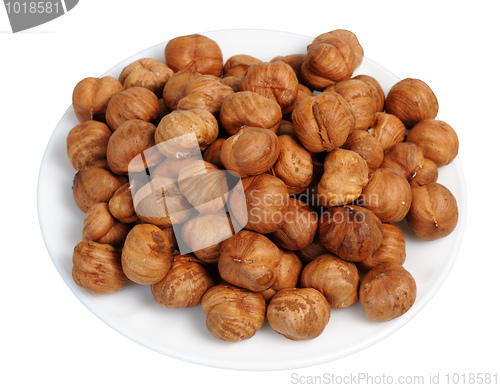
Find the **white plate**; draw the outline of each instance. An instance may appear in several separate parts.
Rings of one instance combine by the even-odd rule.
[[[250,370],[277,370],[311,366],[340,358],[361,350],[383,339],[401,327],[419,312],[436,293],[450,272],[458,252],[464,231],[466,210],[466,191],[462,169],[458,158],[451,164],[439,169],[439,181],[452,191],[458,202],[460,217],[455,231],[447,237],[431,242],[417,241],[404,222],[400,224],[406,235],[407,255],[405,266],[415,277],[418,289],[417,299],[412,308],[402,317],[383,323],[371,322],[365,317],[360,304],[342,310],[332,309],[330,323],[319,338],[309,341],[295,342],[276,334],[267,323],[253,338],[239,343],[227,343],[216,339],[206,330],[204,314],[199,306],[182,310],[169,310],[157,304],[152,297],[149,286],[140,286],[129,282],[126,288],[115,294],[104,296],[96,295],[76,285],[71,276],[73,247],[80,241],[84,215],[74,204],[72,194],[72,181],[75,173],[66,155],[66,135],[78,123],[71,105],[57,126],[49,142],[40,169],[38,189],[38,212],[42,234],[52,261],[69,288],[85,306],[104,322],[125,336],[146,347],[171,357],[202,365],[231,369]],[[314,38],[290,33],[262,30],[223,30],[203,34],[215,40],[222,49],[225,59],[237,54],[248,54],[263,60],[269,60],[278,55],[305,53],[307,46]],[[400,79],[369,59],[365,58],[355,74],[369,74],[377,79],[386,92]],[[145,57],[152,57],[163,61],[165,42],[143,51],[121,62],[104,74],[118,77],[123,67],[135,60]]]

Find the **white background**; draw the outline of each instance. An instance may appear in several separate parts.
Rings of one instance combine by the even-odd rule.
[[[500,31],[495,1],[425,1],[411,2],[383,1],[202,1],[154,1],[82,0],[70,13],[51,22],[24,32],[12,35],[5,10],[0,10],[1,179],[2,223],[0,265],[0,355],[0,387],[46,386],[59,387],[149,387],[217,385],[221,387],[295,386],[292,373],[303,377],[334,373],[343,376],[360,372],[378,376],[421,376],[440,375],[440,384],[445,383],[445,373],[500,373],[499,340],[499,215],[497,197],[500,95],[498,42]],[[48,256],[38,224],[36,194],[38,173],[45,148],[56,125],[70,104],[72,91],[77,82],[88,76],[99,76],[117,63],[142,50],[177,36],[206,31],[235,28],[252,28],[278,30],[314,36],[333,29],[346,28],[356,33],[368,57],[400,77],[420,78],[432,87],[440,102],[439,117],[454,127],[460,138],[460,157],[468,189],[467,227],[458,258],[449,276],[437,294],[415,318],[385,340],[362,351],[334,362],[292,371],[266,372],[233,371],[200,366],[169,358],[141,346],[115,332],[84,307],[65,285]]]

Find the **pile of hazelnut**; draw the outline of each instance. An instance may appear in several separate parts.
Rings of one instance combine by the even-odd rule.
[[[118,77],[85,78],[74,87],[73,108],[80,123],[69,131],[66,151],[76,172],[72,188],[76,205],[85,213],[82,240],[74,247],[72,275],[76,284],[100,295],[121,291],[130,281],[151,288],[152,297],[161,305],[171,309],[202,306],[208,331],[221,340],[234,342],[251,338],[267,320],[273,330],[294,341],[318,338],[329,322],[331,311],[351,306],[359,300],[368,320],[388,321],[407,313],[416,299],[416,281],[403,265],[406,258],[405,236],[397,223],[405,220],[417,238],[428,241],[448,236],[458,224],[457,200],[446,187],[437,182],[439,167],[452,163],[458,152],[458,137],[450,125],[437,119],[438,101],[429,86],[421,80],[408,78],[395,84],[386,96],[378,81],[370,75],[352,75],[363,59],[363,49],[353,32],[336,29],[316,37],[303,53],[276,57],[268,62],[243,54],[224,59],[218,43],[200,34],[177,37],[165,45],[165,61],[145,57],[127,65]],[[240,187],[230,191],[225,170],[240,178]],[[190,179],[203,172],[210,178],[202,187]],[[190,253],[180,254],[179,238],[190,248]],[[183,142],[186,134],[195,139],[196,147]],[[140,172],[149,177],[147,181],[134,178]],[[195,147],[203,158],[193,156]]]

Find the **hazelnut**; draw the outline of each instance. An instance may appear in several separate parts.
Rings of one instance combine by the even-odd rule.
[[[118,220],[123,223],[136,223],[139,219],[137,215],[133,204],[133,200],[131,192],[131,183],[126,183],[117,189],[109,201],[109,210],[112,216]]]
[[[352,76],[354,69],[354,56],[350,45],[343,39],[333,37],[326,40],[313,43],[307,47],[307,55],[302,64],[300,76],[303,82],[312,89],[321,91],[337,82],[348,79]]]
[[[312,90],[305,85],[301,84],[299,84],[297,97],[296,102],[297,103],[303,99],[307,97],[315,96]]]
[[[385,109],[387,113],[396,115],[403,123],[406,127],[411,128],[418,122],[427,119],[434,119],[438,113],[439,105],[436,96],[428,85],[419,79],[407,78],[396,83],[390,90],[386,98],[385,105]]]
[[[103,202],[108,202],[115,192],[123,183],[117,176],[110,171],[106,169],[94,166],[88,166],[77,172],[75,175],[73,183],[73,197],[75,202],[79,209],[86,213],[93,204]]]
[[[221,161],[226,169],[237,173],[242,177],[261,174],[267,171],[274,165],[280,154],[280,149],[277,135],[269,129],[254,127],[243,127],[237,134],[230,137],[226,140],[222,146],[220,155]]]
[[[459,143],[458,137],[454,129],[448,124],[443,121],[432,119],[429,119],[418,122],[407,134],[406,141],[414,143],[420,147],[423,153],[424,157],[431,160],[439,167],[450,164],[454,160],[458,153]]]
[[[394,145],[405,140],[406,132],[406,128],[402,121],[397,116],[383,112],[376,112],[374,118],[374,122],[371,128],[367,129],[369,133],[378,140],[384,150],[385,151]]]
[[[321,215],[319,223],[319,236],[322,244],[330,251],[345,260],[356,262],[362,261],[368,257],[379,248],[382,242],[383,231],[381,222],[375,214],[369,210],[358,206],[353,205],[351,206],[333,207],[328,209]]]
[[[226,203],[229,189],[225,171],[220,170],[214,165],[203,160],[197,160],[187,165],[180,170],[178,177],[179,191],[195,209],[202,214],[206,214],[215,213],[224,207]]]
[[[152,169],[154,170],[151,173],[151,178],[159,177],[162,178],[178,178],[179,172],[185,167],[193,163],[201,160],[199,155],[200,154],[178,159],[168,157]]]
[[[244,76],[238,77],[231,76],[227,76],[223,78],[222,78],[220,82],[224,85],[228,86],[236,93],[241,91],[241,84],[243,77]]]
[[[361,282],[359,293],[359,298],[364,310],[365,314],[370,320],[380,322],[392,320],[403,315],[411,308],[415,301],[416,297],[416,284],[413,277],[402,265],[394,263],[385,263],[377,266],[368,272],[364,277]]]
[[[370,210],[384,223],[395,223],[404,219],[410,208],[412,199],[412,193],[410,185],[402,174],[392,169],[386,168],[379,168],[371,175],[367,184],[364,188],[359,201],[362,206]]]
[[[262,291],[270,287],[274,282],[276,278],[276,268],[279,263],[281,254],[279,248],[265,236],[261,234],[246,230],[243,230],[225,240],[222,244],[218,264],[219,273],[222,279],[233,285],[238,286],[253,291]]]
[[[244,178],[241,180],[244,193],[240,193],[236,188],[231,195],[229,202],[231,210],[240,225],[245,228],[256,232],[266,234],[274,232],[280,228],[284,221],[284,213],[287,207],[289,196],[286,186],[283,181],[269,174],[261,174],[261,175]]]
[[[315,43],[328,41],[330,39],[334,38],[338,38],[343,40],[348,43],[349,47],[350,47],[354,57],[352,62],[355,70],[361,63],[364,55],[364,51],[357,38],[355,34],[349,30],[341,29],[337,29],[322,34],[318,36],[313,40],[313,44]]]
[[[311,208],[298,199],[290,198],[286,209],[283,214],[284,221],[280,228],[269,236],[271,240],[281,248],[294,251],[302,249],[309,245],[313,242],[318,226],[318,218],[317,214],[313,212]]]
[[[459,217],[457,202],[450,190],[441,184],[437,183],[432,183],[422,186],[417,186],[412,188],[412,205],[406,217],[408,224],[414,233],[421,239],[429,241],[444,237],[452,233],[458,222],[458,215]]]
[[[159,115],[160,109],[159,101],[155,94],[150,90],[142,87],[131,87],[113,96],[109,101],[106,113],[106,121],[111,130],[114,131],[118,128],[118,126],[128,120],[137,119],[147,121],[153,120]]]
[[[224,169],[224,165],[222,163],[220,156],[222,146],[226,140],[223,138],[218,138],[204,150],[203,155],[203,160],[212,164],[216,166],[220,169]]]
[[[107,160],[109,167],[115,174],[122,175],[126,175],[130,172],[136,172],[146,170],[146,168],[151,168],[163,160],[164,156],[158,150],[150,150],[150,148],[155,146],[155,141],[154,136],[156,128],[152,123],[142,120],[132,119],[124,122],[118,126],[109,139],[107,150]],[[146,166],[143,157],[146,152],[147,156],[147,164]]]
[[[313,260],[305,266],[301,275],[300,282],[301,287],[306,288],[313,288],[321,292],[325,297],[331,308],[345,308],[354,304],[358,299],[358,288],[360,279],[356,265],[350,262],[343,260],[332,254],[323,254]]]
[[[403,265],[406,260],[406,246],[404,234],[398,226],[392,224],[384,223],[382,225],[383,233],[382,242],[379,248],[369,257],[358,263],[359,267],[365,271],[368,271],[374,268],[378,265],[387,262]]]
[[[108,244],[116,246],[121,246],[124,242],[127,234],[130,228],[127,224],[121,222],[115,219],[110,212],[108,203],[99,203],[90,207],[85,216],[83,224],[82,241],[89,240],[104,244]]]
[[[265,321],[266,307],[265,301],[261,294],[230,285],[226,284],[220,284],[209,289],[203,296],[201,303],[202,309],[206,316],[206,326],[209,332],[215,337],[222,340],[230,342],[237,342],[251,338],[263,325]]]
[[[351,108],[355,119],[355,124],[354,129],[363,130],[367,130],[373,124],[375,112],[375,102],[372,91],[369,85],[361,80],[357,79],[350,79],[338,82],[325,90],[325,92],[333,91],[341,95]]]
[[[176,251],[179,252],[179,247],[177,241],[177,240],[173,226],[169,227],[164,227],[160,229],[167,235],[170,246],[171,252],[174,254]]]
[[[346,140],[350,132],[354,129],[355,119],[351,108],[344,98],[336,93],[330,92],[328,93],[322,93],[316,96],[303,98],[297,105],[292,114],[293,127],[297,136],[305,148],[312,152],[316,152],[331,151],[336,148],[341,146]]]
[[[163,89],[167,81],[175,72],[166,65],[166,64],[153,58],[141,58],[127,65],[122,71],[118,79],[123,85],[125,89],[132,87],[143,87],[149,89],[159,97],[161,97]]]
[[[101,78],[89,77],[82,80],[75,86],[72,96],[72,101],[75,114],[78,120],[82,123],[89,120],[105,121],[106,110],[110,99],[115,95],[123,91],[124,89],[121,83],[116,79],[110,76],[105,76]]]
[[[268,98],[273,99],[280,105],[283,116],[289,113],[294,109],[298,91],[298,80],[296,74],[290,65],[280,61],[273,62],[264,62],[255,64],[250,67],[242,78],[241,91],[251,91],[256,92]]]
[[[226,61],[223,68],[223,76],[224,78],[232,76],[237,78],[243,76],[249,67],[254,64],[263,62],[261,60],[252,56],[243,54],[238,54],[230,57]]]
[[[140,224],[133,227],[127,235],[122,251],[121,260],[124,273],[128,278],[136,283],[143,285],[151,285],[156,283],[163,279],[171,267],[172,259],[172,255],[168,238],[164,232],[155,225],[147,224]]]
[[[390,168],[401,173],[405,178],[409,180],[422,168],[424,161],[423,153],[419,146],[413,143],[404,141],[404,142],[395,144],[385,152],[384,159],[380,167],[385,168]]]
[[[186,94],[186,88],[191,80],[197,77],[201,74],[193,70],[188,69],[183,69],[173,74],[166,83],[163,89],[162,95],[165,106],[171,110],[176,110],[179,102]]]
[[[169,158],[184,158],[188,156],[195,155],[206,148],[217,139],[218,133],[218,123],[214,116],[208,111],[204,109],[191,109],[189,110],[176,110],[167,115],[161,120],[156,129],[155,138],[156,143],[160,151]]]
[[[384,110],[385,100],[385,94],[380,84],[374,77],[364,74],[359,74],[352,78],[360,80],[366,83],[370,88],[372,92],[373,97],[375,104],[375,112],[381,112]]]
[[[296,255],[299,257],[302,262],[306,264],[310,262],[319,256],[326,253],[331,253],[321,242],[318,234],[317,233],[313,241],[313,242],[306,247],[300,250],[295,251]]]
[[[227,97],[222,104],[220,111],[220,120],[223,127],[229,135],[234,135],[244,126],[266,128],[276,133],[282,118],[281,108],[275,100],[251,91],[242,91],[234,94]]]
[[[177,179],[165,177],[155,177],[148,183],[138,189],[133,195],[133,201],[135,210],[138,217],[144,222],[152,224],[161,227],[169,227],[175,224],[182,223],[190,217],[192,213],[192,207],[183,195],[181,195]]]
[[[114,293],[124,288],[128,281],[122,269],[120,256],[120,252],[114,247],[108,244],[103,244],[92,241],[82,241],[75,246],[73,254],[73,259],[72,276],[76,284],[97,294],[109,294]]]
[[[295,72],[298,78],[300,78],[300,73],[302,64],[306,56],[305,54],[289,54],[291,55],[273,57],[270,62],[282,61],[283,62],[291,66],[292,68]],[[299,87],[300,89],[300,85],[299,83]]]
[[[303,266],[302,262],[294,252],[286,250],[280,250],[281,254],[278,266],[276,268],[276,279],[271,287],[261,292],[267,303],[276,293],[276,292],[284,288],[297,287]]]
[[[205,36],[198,34],[189,35],[177,37],[169,41],[166,46],[164,52],[166,63],[174,72],[184,69],[190,69],[202,74],[220,76],[223,68],[223,57],[222,52],[218,44],[213,40]]]
[[[300,143],[295,136],[285,135],[280,135],[278,138],[280,149],[280,153],[276,161],[271,170],[272,174],[279,178],[285,183],[290,194],[298,194],[302,192],[311,184],[313,177],[313,163],[311,155]]]
[[[384,157],[384,151],[381,145],[377,139],[366,131],[362,130],[355,130],[351,132],[346,141],[342,146],[342,148],[355,152],[361,156],[367,163],[369,174],[373,173],[376,169],[380,167]]]
[[[411,187],[425,185],[431,183],[436,182],[438,178],[438,168],[436,164],[432,160],[424,158],[424,161],[421,168],[417,170],[413,176],[411,177],[410,184]]]
[[[228,217],[225,212],[216,214],[202,215],[188,219],[182,226],[182,236],[183,242],[187,245],[197,258],[207,263],[213,263],[218,261],[220,253],[222,242],[233,235],[232,226]]]
[[[107,168],[107,162],[106,155],[108,142],[112,133],[108,126],[101,122],[93,120],[89,120],[79,124],[71,129],[67,137],[67,153],[72,166],[75,170],[79,171],[85,167],[93,165],[98,167]]]
[[[291,340],[308,340],[316,338],[325,330],[330,318],[330,308],[327,300],[320,292],[313,288],[286,288],[277,292],[270,301],[267,308],[267,319],[273,330]]]
[[[219,113],[222,104],[226,98],[235,93],[231,87],[221,83],[221,78],[210,75],[201,75],[194,78],[187,83],[184,97],[178,101],[177,109],[187,110],[190,109],[205,109],[214,115]]]
[[[368,181],[368,176],[369,172],[367,163],[360,155],[353,151],[342,149],[335,149],[328,154],[324,163],[324,173],[318,185],[317,191],[319,198],[319,203],[325,207],[344,205],[352,202],[360,196],[364,187]]]
[[[161,305],[168,308],[186,308],[195,306],[201,304],[201,300],[206,291],[215,285],[210,273],[204,264],[191,255],[174,255],[172,264],[166,276],[157,283],[151,285],[151,292],[156,302]]]
[[[288,135],[296,138],[295,130],[294,130],[292,122],[288,120],[282,119],[280,122],[279,128],[278,128],[277,132],[276,132],[278,136],[284,135]]]

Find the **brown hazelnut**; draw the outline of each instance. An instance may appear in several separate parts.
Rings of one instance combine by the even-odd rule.
[[[414,143],[420,147],[423,153],[424,157],[433,161],[439,167],[450,164],[454,160],[458,153],[459,143],[458,137],[454,129],[448,124],[443,121],[434,119],[429,119],[418,122],[407,134],[406,141]]]
[[[220,111],[220,120],[223,127],[229,135],[234,135],[244,126],[266,128],[276,133],[282,118],[281,109],[277,102],[273,99],[268,98],[258,93],[250,91],[242,91],[234,94],[227,97],[222,104]]]
[[[185,167],[191,164],[200,160],[200,154],[178,159],[168,157],[156,166],[151,173],[151,178],[159,177],[162,178],[178,178],[179,172]]]
[[[155,177],[148,183],[138,189],[133,195],[133,201],[135,210],[137,215],[142,221],[161,227],[169,227],[175,224],[182,223],[190,217],[192,213],[192,207],[186,199],[180,192],[177,179],[165,177]]]
[[[351,47],[345,40],[333,37],[326,40],[314,43],[308,46],[307,51],[307,55],[302,64],[300,76],[303,82],[312,89],[321,91],[337,82],[348,79],[352,76],[354,69],[354,56]]]
[[[218,133],[218,123],[214,116],[208,111],[204,109],[192,109],[188,110],[176,110],[165,116],[158,125],[155,135],[155,140],[158,147],[163,154],[170,158],[183,158],[193,155],[197,155],[217,139]]]
[[[381,112],[384,110],[385,100],[385,94],[380,84],[374,77],[364,74],[359,74],[352,78],[365,82],[370,88],[372,92],[373,98],[375,102],[375,112]]]
[[[396,83],[390,90],[386,98],[385,105],[385,109],[387,113],[396,115],[403,123],[406,127],[411,128],[418,122],[427,119],[434,119],[438,113],[439,105],[436,96],[428,85],[421,80],[412,78],[406,78]]]
[[[188,219],[182,226],[182,237],[183,241],[191,250],[197,258],[207,263],[213,263],[218,261],[220,253],[222,242],[233,235],[233,230],[229,219],[225,212],[220,213],[204,215]]]
[[[141,58],[127,65],[122,71],[118,79],[123,85],[125,89],[132,87],[143,87],[149,89],[159,97],[161,97],[163,89],[167,81],[175,72],[166,65],[166,64],[153,58]]]
[[[352,202],[360,196],[364,187],[368,181],[368,176],[369,172],[367,163],[360,155],[353,151],[342,149],[335,149],[328,154],[324,163],[324,173],[318,185],[317,190],[319,203],[325,207],[344,205]]]
[[[190,69],[202,74],[220,76],[223,68],[223,57],[222,52],[218,44],[213,40],[205,36],[198,34],[189,35],[177,37],[169,41],[166,46],[164,52],[166,63],[174,72],[184,69]]]
[[[174,255],[172,264],[166,276],[157,283],[151,285],[151,292],[156,302],[161,305],[168,308],[187,308],[199,305],[205,292],[215,285],[210,273],[206,266],[198,260],[192,255]]]
[[[128,281],[122,269],[120,256],[120,252],[114,246],[107,244],[102,244],[92,241],[82,241],[75,246],[73,254],[73,259],[72,276],[76,284],[97,294],[109,294],[114,293],[124,288]]]
[[[150,90],[142,87],[131,87],[113,96],[109,101],[106,113],[106,121],[111,130],[114,131],[118,128],[118,126],[128,120],[135,119],[150,121],[155,119],[159,114],[160,108],[159,101],[155,94]]]
[[[136,172],[145,170],[147,168],[151,168],[162,161],[165,157],[158,151],[149,149],[155,146],[155,141],[154,137],[156,128],[152,123],[142,120],[132,119],[124,122],[117,127],[109,139],[107,150],[107,160],[109,167],[115,174],[122,175],[126,175],[130,172]],[[147,154],[147,164],[145,165],[143,158],[145,151]]]
[[[272,174],[281,179],[285,183],[290,194],[298,194],[302,192],[311,184],[313,177],[313,163],[311,155],[300,143],[295,136],[285,135],[280,135],[278,138],[280,149],[280,153],[276,161],[271,170]]]
[[[123,91],[124,89],[121,83],[116,79],[110,76],[105,76],[101,78],[89,77],[82,80],[75,86],[72,96],[73,109],[77,118],[81,123],[90,120],[105,121],[106,110],[110,99],[115,95]]]
[[[313,40],[313,44],[315,43],[328,41],[330,39],[334,38],[338,38],[343,40],[348,43],[352,51],[354,57],[352,62],[355,70],[361,63],[364,55],[364,51],[357,38],[355,34],[349,30],[341,29],[337,29],[322,34],[318,36]]]
[[[359,199],[359,203],[364,207],[370,210],[384,223],[395,223],[403,220],[410,208],[412,199],[412,193],[410,185],[405,177],[400,173],[392,169],[386,168],[379,168],[372,174]]]
[[[227,76],[223,78],[222,78],[220,82],[224,85],[228,86],[236,93],[241,91],[241,85],[243,77],[244,76],[238,77],[231,76]]]
[[[325,254],[330,252],[321,242],[318,234],[317,233],[312,243],[306,247],[300,250],[295,251],[295,252],[302,262],[306,264],[310,262],[320,255]]]
[[[87,166],[93,165],[98,167],[107,168],[107,162],[106,155],[108,142],[112,132],[106,124],[95,120],[89,120],[79,124],[71,129],[67,137],[67,152],[70,162],[74,169],[78,171]]]
[[[151,285],[156,283],[163,279],[171,267],[172,259],[172,255],[168,238],[164,232],[155,225],[147,224],[140,224],[133,227],[127,235],[122,251],[121,260],[124,273],[128,278],[136,283],[143,285]]]
[[[304,147],[312,152],[316,152],[331,151],[336,148],[341,146],[346,140],[350,132],[354,129],[355,119],[351,108],[344,98],[336,93],[330,92],[328,93],[322,93],[316,96],[303,98],[297,105],[292,114],[292,119],[295,132]]]
[[[178,102],[186,95],[186,88],[189,82],[193,79],[197,77],[201,74],[193,70],[188,69],[184,69],[177,72],[169,78],[165,85],[163,89],[162,96],[166,107],[173,111],[177,109]]]
[[[93,204],[103,202],[108,202],[115,192],[123,183],[117,176],[110,171],[106,169],[94,166],[89,166],[82,169],[75,174],[73,185],[73,197],[75,202],[79,209],[86,213]]]
[[[280,154],[280,148],[277,135],[269,129],[254,127],[243,127],[237,134],[230,137],[226,140],[222,146],[220,155],[222,163],[226,169],[237,173],[242,177],[261,174],[267,171],[274,165]]]
[[[411,177],[415,175],[422,167],[424,162],[424,158],[423,153],[419,146],[413,143],[404,141],[404,142],[395,144],[385,152],[384,159],[380,167],[385,168],[390,168],[401,173],[406,179],[411,180]]]
[[[277,292],[270,301],[267,308],[267,319],[273,330],[291,340],[310,340],[318,337],[325,330],[330,318],[330,308],[327,300],[320,292],[313,288],[286,288]]]
[[[417,292],[416,283],[413,277],[402,265],[393,263],[385,263],[375,267],[366,274],[362,279],[359,292],[359,298],[364,310],[365,314],[370,320],[380,322],[392,320],[403,315],[411,308],[415,301]]]
[[[276,293],[276,292],[284,288],[297,287],[303,266],[302,262],[294,252],[286,250],[281,250],[280,262],[276,268],[276,279],[271,287],[261,292],[267,303]]]
[[[383,233],[381,221],[370,210],[357,206],[351,206],[333,207],[328,209],[321,215],[319,223],[319,234],[322,244],[329,250],[341,258],[348,261],[358,262],[367,258],[381,246]]]
[[[295,72],[299,80],[300,80],[300,73],[302,65],[303,62],[306,56],[305,54],[289,54],[291,55],[281,56],[277,56],[273,58],[270,62],[281,61],[290,65]],[[299,87],[300,89],[300,85],[299,83]]]
[[[269,174],[261,174],[261,175],[244,178],[241,180],[244,193],[240,193],[237,189],[233,190],[229,202],[232,213],[238,221],[241,226],[249,230],[265,234],[271,233],[279,229],[284,221],[284,213],[287,207],[289,196],[286,186],[283,181]]]
[[[438,178],[438,168],[436,164],[432,160],[424,158],[424,161],[421,168],[416,171],[412,176],[410,182],[410,187],[425,185],[431,183],[436,182]]]
[[[262,291],[270,287],[274,282],[276,278],[276,268],[279,263],[281,254],[279,248],[268,238],[261,234],[246,230],[242,230],[226,240],[222,243],[218,265],[219,273],[222,279],[233,285],[238,286],[253,291]]]
[[[298,80],[294,71],[290,65],[280,61],[273,62],[264,62],[255,64],[249,67],[242,79],[241,91],[251,91],[256,92],[268,98],[273,99],[280,105],[283,116],[289,113],[294,109],[298,91]]]
[[[128,225],[115,219],[110,212],[108,203],[99,203],[90,207],[85,216],[83,224],[82,241],[89,240],[104,244],[108,244],[116,246],[120,246],[124,243],[126,236],[130,229]]]
[[[118,220],[123,223],[136,223],[139,219],[135,211],[131,190],[131,183],[126,183],[117,189],[109,201],[109,210],[112,216]]]
[[[425,185],[412,188],[412,205],[406,217],[408,224],[412,230],[420,239],[429,241],[444,237],[452,233],[458,222],[459,215],[457,202],[454,196],[449,189],[439,183],[432,183]]]
[[[164,227],[160,229],[167,235],[170,246],[171,252],[174,254],[179,252],[179,247],[177,241],[177,240],[173,226],[169,227]]]
[[[252,56],[244,54],[238,54],[232,56],[226,60],[223,69],[223,76],[224,78],[232,76],[237,78],[243,76],[249,67],[254,64],[263,62],[261,60]]]
[[[369,257],[358,263],[359,267],[364,271],[368,271],[381,264],[387,262],[403,265],[406,260],[406,246],[404,234],[398,226],[392,224],[384,223],[382,225],[383,233],[382,242],[379,248]]]
[[[187,110],[190,109],[205,109],[214,115],[219,113],[221,106],[225,99],[235,93],[231,87],[221,83],[221,78],[210,75],[201,75],[194,78],[187,83],[184,97],[178,101],[177,109]]]
[[[230,342],[237,342],[251,338],[263,325],[265,321],[266,308],[266,304],[264,299],[260,293],[250,291],[226,284],[220,284],[209,289],[204,295],[201,302],[202,309],[206,316],[206,326],[209,332],[215,337],[222,340]]]
[[[384,157],[384,151],[381,145],[377,139],[366,131],[362,130],[353,130],[350,134],[346,141],[342,146],[342,148],[358,153],[367,163],[370,174],[380,167]]]
[[[406,132],[406,127],[400,119],[394,115],[383,112],[377,112],[374,117],[374,122],[371,128],[367,129],[369,133],[378,140],[384,150],[385,151],[394,145],[405,140]]]
[[[341,95],[351,108],[355,119],[355,124],[354,129],[362,130],[366,130],[371,127],[374,121],[375,109],[375,99],[374,101],[372,90],[368,84],[358,79],[350,79],[338,82],[334,85],[325,89],[325,92],[333,91]]]
[[[296,101],[297,103],[303,99],[307,97],[315,96],[312,90],[305,85],[301,84],[299,84],[298,92]]]
[[[300,283],[301,287],[306,288],[313,288],[321,292],[325,296],[331,308],[345,308],[354,304],[358,299],[358,289],[360,279],[356,265],[351,262],[343,260],[332,254],[324,254],[319,256],[305,266],[301,274]]]
[[[224,207],[227,201],[229,189],[225,171],[219,169],[214,165],[203,160],[197,160],[187,165],[180,170],[178,177],[179,191],[195,209],[202,214],[216,213]]]
[[[218,138],[204,150],[203,155],[203,160],[204,160],[216,166],[220,169],[224,169],[224,165],[222,163],[220,156],[222,146],[226,140],[223,138]]]
[[[269,236],[271,240],[281,248],[294,251],[302,249],[309,245],[313,242],[318,226],[318,218],[317,214],[313,212],[311,208],[298,199],[290,198],[286,209],[283,214],[284,221],[280,228]]]
[[[295,130],[294,130],[292,122],[288,120],[282,119],[279,126],[278,131],[276,132],[278,136],[284,135],[288,135],[296,138]]]

